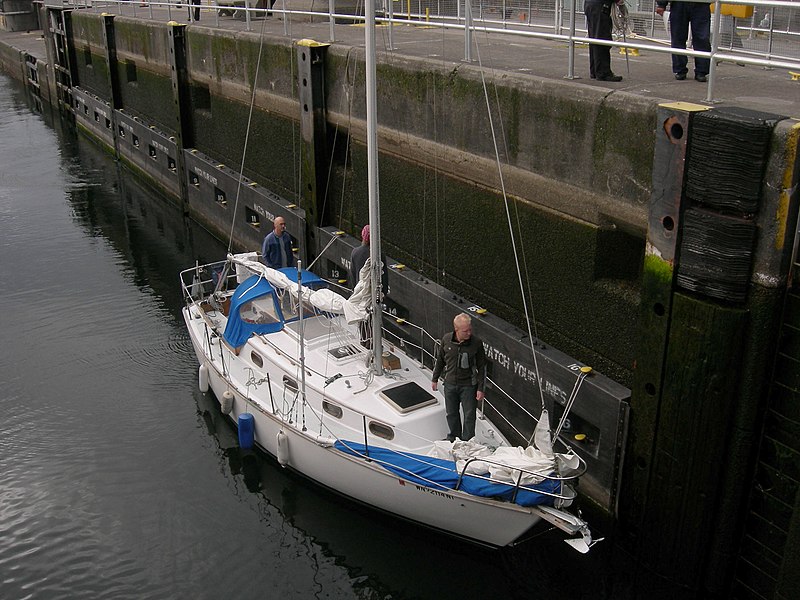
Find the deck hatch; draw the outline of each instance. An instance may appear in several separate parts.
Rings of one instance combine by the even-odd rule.
[[[403,414],[431,405],[436,404],[436,399],[431,393],[424,389],[414,382],[407,382],[399,385],[383,389],[380,394],[394,409]]]
[[[340,360],[354,356],[360,353],[361,351],[358,347],[352,344],[345,345],[330,349],[328,352],[336,359]]]

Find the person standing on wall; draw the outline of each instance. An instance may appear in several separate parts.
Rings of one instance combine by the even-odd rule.
[[[276,269],[291,266],[293,261],[292,246],[292,240],[290,235],[286,231],[285,218],[278,216],[273,223],[273,231],[268,234],[265,238],[262,245],[262,262],[269,267]]]
[[[611,13],[612,5],[618,0],[584,0],[584,13],[587,20],[588,36],[595,39],[612,40],[612,22]],[[590,75],[592,79],[609,82],[617,82],[622,81],[622,77],[613,73],[611,69],[610,46],[594,44],[589,43]]]
[[[465,313],[460,313],[453,320],[453,331],[444,335],[440,343],[432,376],[432,389],[437,392],[439,379],[443,374],[446,415],[449,432],[447,439],[454,442],[457,438],[466,441],[475,436],[476,411],[478,402],[483,402],[486,373],[486,358],[482,341],[472,334],[471,317]],[[459,412],[461,407],[464,413],[463,428]]]
[[[189,18],[191,22],[193,16],[193,21],[198,22],[200,19],[200,10],[201,0],[191,0],[191,4],[195,6],[193,10],[191,5],[188,7],[189,13]],[[192,15],[193,11],[194,15]]]
[[[697,51],[710,52],[711,48],[710,37],[710,5],[706,2],[670,1],[658,1],[655,11],[659,16],[663,15],[668,4],[670,8],[669,19],[671,46],[673,48],[685,50],[691,24],[692,44],[693,49]],[[672,54],[672,69],[676,80],[685,80],[688,72],[688,57],[684,55]],[[695,81],[706,82],[710,67],[710,59],[705,57],[694,57],[695,71]]]

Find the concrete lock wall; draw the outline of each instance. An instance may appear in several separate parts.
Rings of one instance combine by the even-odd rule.
[[[655,102],[630,95],[609,100],[601,89],[581,88],[578,94],[563,95],[558,83],[505,75],[496,87],[500,103],[495,125],[508,133],[506,187],[520,214],[520,248],[525,248],[528,270],[537,290],[534,304],[542,338],[629,386],[634,358],[629,340],[635,337],[636,285],[642,260],[648,180],[652,164]],[[396,58],[379,68],[379,96],[382,211],[387,252],[422,273],[443,274],[438,282],[489,308],[516,325],[522,325],[518,290],[489,131],[479,72],[465,65],[456,73],[443,72],[437,63]],[[260,41],[256,34],[190,26],[186,35],[187,73],[191,88],[191,146],[228,166],[239,170]],[[297,139],[298,109],[293,50],[285,39],[264,37],[244,175],[288,199],[296,196],[299,144],[273,142]],[[336,222],[354,234],[366,220],[363,85],[363,55],[357,50],[329,48],[325,68],[325,100],[329,129],[339,129],[339,139],[332,142],[329,196],[320,224]],[[125,112],[144,116],[167,133],[176,130],[166,98],[170,98],[165,25],[115,17],[114,24],[121,94]],[[75,12],[73,21],[79,85],[103,98],[110,95],[109,77],[98,16]],[[431,191],[435,180],[443,182],[435,197]],[[491,262],[476,247],[497,255]]]

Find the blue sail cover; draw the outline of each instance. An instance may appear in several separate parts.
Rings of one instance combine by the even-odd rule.
[[[459,473],[454,461],[397,451],[371,445],[367,452],[363,444],[347,441],[336,441],[333,447],[347,454],[360,457],[368,455],[371,460],[404,479],[416,484],[434,489],[455,489],[458,482]],[[509,484],[495,483],[481,477],[466,475],[462,478],[459,489],[473,495],[510,501],[514,496],[514,486]],[[522,506],[553,505],[556,498],[538,492],[560,493],[560,482],[547,479],[538,484],[520,487],[513,502]]]
[[[315,290],[322,286],[322,284],[327,283],[317,275],[307,270],[303,270],[302,275],[301,284]],[[278,269],[281,273],[285,274],[289,280],[296,284],[298,279],[297,274],[297,269],[294,267],[286,267]]]
[[[282,315],[275,301],[275,290],[265,278],[253,275],[239,285],[231,298],[230,310],[226,327],[222,338],[232,347],[237,348],[245,344],[251,335],[272,333],[281,330],[283,326],[283,321],[281,316],[277,321],[268,323],[259,323],[247,321],[242,318],[240,310],[242,306],[256,299],[263,298],[274,306],[275,314]]]

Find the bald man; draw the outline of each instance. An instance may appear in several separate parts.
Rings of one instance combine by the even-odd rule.
[[[472,334],[471,317],[464,312],[454,318],[452,331],[443,336],[438,350],[432,377],[432,389],[437,392],[439,377],[443,375],[446,416],[449,432],[447,439],[454,442],[456,438],[469,441],[475,434],[476,412],[478,402],[483,402],[486,373],[486,359],[482,341]],[[463,408],[464,418],[463,427],[459,412]]]
[[[268,234],[265,238],[262,245],[262,262],[269,267],[276,269],[292,266],[293,261],[291,236],[286,231],[285,218],[277,216],[273,223],[273,231]]]

